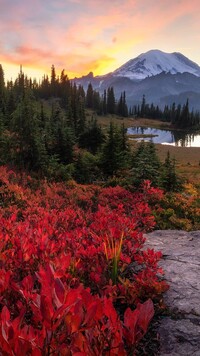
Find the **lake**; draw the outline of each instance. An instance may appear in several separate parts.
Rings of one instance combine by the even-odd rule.
[[[151,140],[155,143],[184,147],[200,147],[200,132],[187,133],[187,132],[171,130],[165,130],[152,128],[148,127],[149,128],[139,127],[133,127],[127,129],[127,134],[132,135],[138,135],[138,137],[130,138],[132,140],[142,141],[142,140],[146,141],[150,141]],[[145,135],[145,137],[141,137],[141,135]]]

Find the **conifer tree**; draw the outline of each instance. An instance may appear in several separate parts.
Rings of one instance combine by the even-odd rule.
[[[117,114],[123,116],[123,102],[122,95],[121,93],[120,98],[117,105]]]
[[[93,108],[96,112],[98,115],[102,115],[102,104],[100,99],[100,95],[99,92],[95,91],[93,93]]]
[[[88,85],[86,96],[86,107],[92,109],[93,109],[93,94],[94,94],[92,85],[90,82]]]
[[[145,95],[143,95],[141,107],[141,112],[140,113],[141,117],[144,117],[146,113],[146,100]]]
[[[114,114],[116,110],[116,106],[115,99],[114,91],[113,87],[109,87],[107,91],[107,113],[112,114]]]
[[[43,137],[40,130],[38,118],[38,114],[36,109],[34,99],[31,92],[28,88],[24,93],[24,97],[21,99],[11,117],[12,146],[11,152],[12,152],[11,160],[21,168],[24,168],[32,170],[37,169],[46,164],[46,155]]]
[[[85,112],[85,104],[84,97],[80,95],[78,97],[78,112],[77,125],[77,129],[76,133],[77,137],[83,132],[84,132],[86,119]]]
[[[97,120],[96,119],[92,119],[88,124],[83,133],[80,134],[78,142],[79,142],[79,147],[87,149],[90,152],[94,155],[99,151],[102,145],[105,140],[105,136],[102,131],[100,126],[97,124]]]
[[[120,149],[119,132],[112,122],[111,122],[109,127],[107,140],[106,141],[104,145],[101,157],[101,163],[102,169],[105,175],[107,176],[111,176],[115,175],[122,166],[122,161],[120,158],[120,153],[121,153]]]
[[[145,143],[143,140],[139,145],[133,157],[131,173],[131,183],[136,187],[140,186],[143,181],[146,180],[150,180],[154,186],[158,186],[159,182],[159,178],[160,162],[156,153],[155,145],[151,142]]]
[[[102,107],[102,111],[103,115],[106,115],[107,113],[107,93],[105,89],[104,92],[102,101],[103,101]]]
[[[78,154],[78,156],[74,165],[75,170],[74,173],[74,177],[77,182],[83,184],[90,184],[94,182],[100,174],[98,166],[98,161],[97,157],[86,151],[83,151]]]
[[[51,70],[51,81],[50,85],[51,91],[51,95],[55,97],[57,93],[57,85],[56,74],[55,67],[56,66],[52,65]]]
[[[67,164],[72,162],[73,156],[73,150],[74,140],[73,133],[71,129],[68,125],[68,121],[66,117],[59,104],[57,103],[52,106],[51,122],[52,136],[52,140],[50,148],[50,154],[52,155],[56,155],[58,162]]]
[[[118,154],[118,162],[119,168],[120,170],[130,168],[131,160],[131,152],[130,147],[128,141],[128,137],[126,133],[126,129],[125,128],[123,123],[120,128],[115,128],[115,137],[117,142],[118,140],[118,148],[117,146]]]
[[[167,156],[163,165],[162,166],[160,181],[160,185],[164,190],[168,192],[172,191],[176,191],[180,189],[181,187],[181,182],[179,177],[177,176],[175,166],[175,159],[171,159],[169,151],[168,150]]]
[[[0,110],[4,115],[5,113],[5,88],[4,73],[1,63],[0,65]]]
[[[68,99],[70,95],[70,82],[68,78],[67,74],[65,74],[65,70],[63,69],[60,76],[59,93],[60,99],[61,97],[61,106],[66,110],[68,106]]]
[[[190,118],[189,107],[189,103],[188,98],[185,105],[183,105],[180,116],[180,122],[179,124],[181,128],[182,126],[182,128],[190,126]]]
[[[4,117],[2,112],[0,109],[0,165],[5,164],[6,162],[7,155],[6,148],[6,141],[5,132]]]
[[[22,70],[22,66],[20,66],[20,73],[19,73],[17,78],[14,83],[14,87],[12,88],[14,88],[15,96],[17,100],[18,101],[19,101],[24,97],[25,93],[25,76]]]

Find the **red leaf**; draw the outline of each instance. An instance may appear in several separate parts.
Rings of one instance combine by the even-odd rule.
[[[139,314],[139,312],[137,309],[133,311],[132,312],[130,308],[127,308],[124,314],[124,327],[123,332],[126,340],[129,345],[134,345],[136,342],[136,331]]]
[[[90,323],[90,322],[95,320],[92,319],[94,319],[97,309],[98,305],[97,307],[97,302],[95,301],[88,307],[87,311],[86,318],[85,316],[84,324]]]
[[[52,302],[50,298],[51,297],[43,296],[42,294],[41,299],[41,305],[40,307],[41,313],[44,319],[47,323],[47,324],[51,325],[51,320],[54,312]]]
[[[33,349],[31,355],[32,356],[42,356],[42,352],[38,349]]]
[[[138,324],[142,329],[144,333],[146,333],[150,322],[154,315],[154,307],[153,303],[151,299],[148,299],[145,303],[141,304],[139,304],[138,309],[140,313],[139,312]]]
[[[81,316],[77,314],[76,314],[72,316],[71,323],[71,329],[72,333],[76,332],[78,331],[81,324],[82,320]]]
[[[31,292],[33,288],[33,284],[34,285],[32,276],[28,275],[30,276],[26,276],[21,283],[24,289],[27,291]]]
[[[60,279],[58,278],[56,278],[55,281],[55,292],[57,297],[58,297],[60,303],[61,304],[56,307],[60,307],[64,302],[65,296],[65,289],[64,285]]]
[[[2,310],[1,315],[2,324],[5,324],[9,322],[10,320],[10,313],[7,307],[5,305]]]

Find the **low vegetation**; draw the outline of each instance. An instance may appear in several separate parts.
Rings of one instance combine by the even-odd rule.
[[[39,186],[37,181],[26,175],[18,175],[2,166],[0,180],[1,184],[0,235],[0,260],[1,268],[0,289],[1,293],[0,306],[0,352],[6,355],[79,355],[124,355],[135,354],[139,342],[145,333],[154,314],[153,302],[161,302],[162,294],[167,288],[167,284],[159,278],[163,271],[157,266],[162,253],[151,250],[143,250],[144,241],[143,232],[152,230],[156,223],[151,211],[151,203],[161,200],[162,192],[150,186],[149,182],[144,182],[139,193],[131,193],[121,187],[109,188],[101,188],[97,186],[81,186],[72,182],[67,184],[40,182]]]

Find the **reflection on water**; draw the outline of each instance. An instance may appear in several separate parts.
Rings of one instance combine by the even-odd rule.
[[[134,139],[138,141],[142,141],[143,140],[148,141],[152,140],[155,143],[165,144],[170,145],[184,147],[200,147],[200,133],[196,132],[197,133],[191,133],[180,131],[163,130],[152,128],[137,127],[127,128],[127,133],[130,135],[145,135],[145,137],[140,137],[132,138],[130,139]]]

